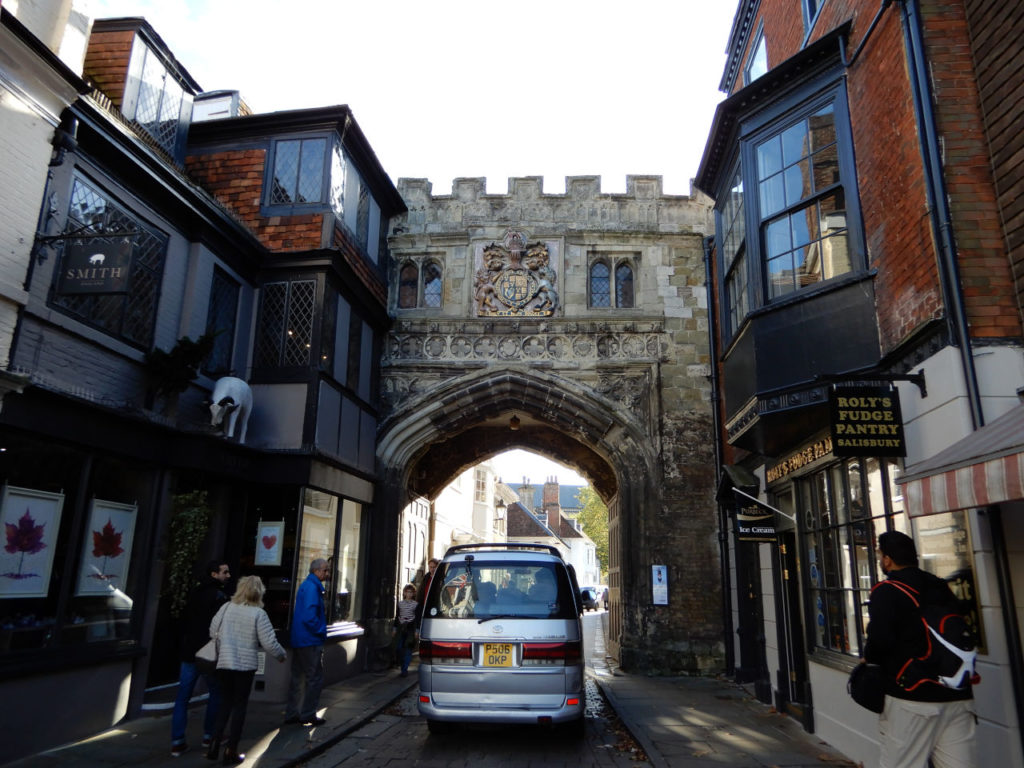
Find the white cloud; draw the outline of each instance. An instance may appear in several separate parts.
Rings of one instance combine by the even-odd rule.
[[[194,78],[207,90],[237,89],[258,113],[348,103],[390,177],[427,177],[437,193],[448,193],[453,177],[487,176],[489,192],[506,192],[508,176],[545,175],[547,192],[563,192],[565,175],[601,175],[604,192],[624,192],[626,174],[659,174],[669,194],[689,194],[715,108],[735,3],[688,0],[633,0],[629,3],[594,0],[523,0],[513,5],[466,0],[393,0],[374,4],[349,0],[293,0],[289,4],[264,0],[90,0],[94,16],[144,16]]]

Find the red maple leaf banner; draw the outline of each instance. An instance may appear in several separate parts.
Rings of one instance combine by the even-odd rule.
[[[9,572],[1,575],[8,578],[19,579],[39,576],[33,573],[25,574],[21,572],[25,554],[36,554],[47,546],[43,541],[45,523],[36,525],[27,507],[25,514],[18,520],[18,524],[5,523],[6,541],[4,549],[11,554],[21,553],[17,573]]]
[[[116,531],[112,525],[112,521],[109,517],[107,522],[100,531],[93,531],[93,549],[92,553],[94,557],[104,557],[101,569],[91,565],[94,572],[88,577],[104,581],[117,578],[118,574],[106,574],[108,559],[115,558],[125,551],[121,546],[122,532]]]
[[[116,557],[124,552],[123,548],[121,547],[122,533],[115,530],[112,524],[112,520],[109,517],[107,524],[102,528],[102,532],[98,531],[93,531],[93,556],[98,557]]]
[[[7,544],[5,546],[5,550],[10,553],[22,553],[35,554],[47,546],[43,541],[45,523],[40,525],[35,525],[35,520],[30,516],[30,512],[27,508],[25,513],[19,520],[17,525],[5,522]]]

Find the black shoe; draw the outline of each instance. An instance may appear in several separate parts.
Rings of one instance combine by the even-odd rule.
[[[307,726],[320,726],[326,723],[326,719],[316,716],[312,718],[304,721],[303,720],[302,725]]]
[[[217,760],[219,755],[220,749],[220,744],[218,740],[213,740],[205,754],[206,759],[211,760]]]
[[[301,718],[297,716],[293,716],[285,719],[283,722],[286,725],[298,724],[302,724],[303,722]]]
[[[245,755],[237,753],[233,750],[229,748],[225,748],[222,760],[222,765],[227,766],[232,766],[241,764],[245,759]]]

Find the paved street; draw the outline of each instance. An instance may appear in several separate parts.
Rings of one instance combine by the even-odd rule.
[[[304,764],[313,768],[376,766],[401,763],[425,766],[566,766],[626,766],[645,761],[643,752],[605,701],[593,679],[588,679],[586,686],[587,722],[583,738],[573,737],[563,730],[532,727],[463,726],[444,736],[431,735],[416,708],[417,687],[410,691],[386,711],[321,755]],[[603,612],[587,612],[584,616],[584,643],[588,669],[591,675],[606,672],[602,627]]]
[[[429,735],[425,722],[416,711],[416,690],[411,691],[389,709],[324,753],[303,764],[311,768],[399,765],[434,766],[505,766],[519,768],[526,766],[635,766],[643,754],[602,699],[593,681],[587,681],[587,725],[583,739],[571,737],[563,731],[530,727],[462,727],[445,736]]]

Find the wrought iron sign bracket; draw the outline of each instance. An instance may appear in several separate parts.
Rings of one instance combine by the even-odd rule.
[[[923,400],[927,395],[927,389],[923,370],[916,373],[901,374],[891,373],[870,373],[842,374],[822,374],[815,377],[815,381],[831,383],[844,382],[886,382],[907,381],[917,386]]]
[[[135,237],[141,233],[137,231],[115,232],[102,232],[88,231],[88,225],[84,225],[70,232],[66,232],[55,235],[48,235],[36,232],[35,237],[35,245],[33,249],[33,255],[42,263],[46,257],[42,252],[43,248],[50,247],[53,243],[72,239],[81,240],[108,238]]]

